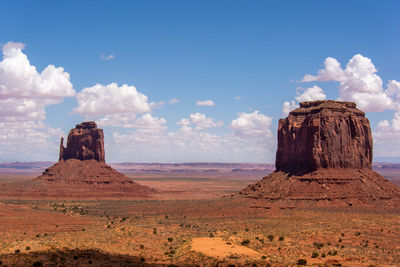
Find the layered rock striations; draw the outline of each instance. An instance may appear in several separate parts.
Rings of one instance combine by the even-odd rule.
[[[366,168],[371,169],[372,163],[372,137],[369,122],[365,115],[361,110],[357,109],[355,103],[347,102],[331,101],[313,101],[300,103],[300,108],[293,111],[284,119],[280,119],[278,129],[278,147],[276,155],[276,170],[287,172],[293,174],[300,174],[314,171],[320,168],[343,168],[362,169]]]
[[[80,124],[77,124],[75,128],[70,130],[67,141],[67,145],[64,149],[63,142],[63,138],[61,138],[60,147],[60,160],[67,160],[72,158],[82,160],[86,160],[93,159],[100,162],[105,162],[104,137],[103,130],[98,128],[94,120],[89,122],[84,122]]]
[[[279,120],[278,135],[278,147],[276,155],[276,171],[259,182],[244,189],[239,193],[248,197],[267,200],[272,202],[313,204],[317,203],[325,205],[361,205],[365,204],[378,205],[392,205],[400,202],[400,189],[372,170],[372,137],[369,122],[362,111],[356,108],[356,103],[326,100],[324,101],[313,101],[301,103],[299,108],[292,111],[287,118]]]
[[[55,164],[47,169],[38,177],[30,181],[26,182],[9,183],[0,188],[3,196],[33,198],[42,197],[58,198],[140,198],[149,196],[154,190],[138,184],[128,177],[117,171],[105,163],[104,139],[103,130],[98,128],[95,122],[83,122],[70,131],[68,136],[66,148],[63,145],[63,139],[61,137],[59,161]]]

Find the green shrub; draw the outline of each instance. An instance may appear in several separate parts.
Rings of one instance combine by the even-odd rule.
[[[168,242],[172,242],[173,240],[173,238],[172,237],[168,237],[167,241],[168,239]]]
[[[17,254],[21,252],[18,248],[17,250],[16,248],[15,253],[17,253]]]
[[[30,246],[26,246],[25,249],[26,250],[30,250],[31,247]]]
[[[313,252],[311,257],[313,258],[317,258],[319,255],[319,253],[317,252]]]
[[[251,242],[250,241],[249,239],[246,239],[242,241],[241,244],[242,245],[247,245]]]
[[[318,249],[322,249],[320,248],[324,247],[324,243],[320,243],[314,242],[313,245],[315,247]]]
[[[305,259],[300,259],[297,261],[297,265],[307,265],[307,260]]]
[[[284,237],[282,236],[280,236],[279,239],[279,241],[284,241]]]
[[[268,238],[271,242],[272,241],[274,240],[274,236],[272,235],[268,235],[267,239]]]

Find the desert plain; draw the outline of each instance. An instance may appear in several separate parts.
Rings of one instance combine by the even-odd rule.
[[[398,207],[317,207],[270,206],[259,200],[238,198],[237,192],[275,170],[272,164],[143,164],[124,163],[110,165],[138,183],[156,189],[156,193],[147,198],[135,199],[56,199],[13,199],[1,198],[0,203],[0,261],[3,266],[295,266],[303,264],[310,266],[400,266],[400,211]],[[31,179],[39,175],[51,162],[32,164],[18,163],[2,165],[0,181],[6,183]],[[374,163],[373,169],[395,184],[400,185],[400,165],[391,163]]]

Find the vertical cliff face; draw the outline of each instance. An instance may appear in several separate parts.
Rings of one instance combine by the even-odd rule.
[[[276,171],[254,184],[250,185],[239,192],[243,196],[254,199],[261,199],[266,202],[280,205],[341,206],[366,205],[381,206],[397,206],[400,202],[400,189],[372,170],[372,138],[369,122],[364,113],[358,109],[354,103],[334,101],[313,101],[301,103],[299,108],[289,113],[288,117],[279,121],[278,134],[278,147],[276,161]]]
[[[95,122],[91,121],[92,122],[84,122],[80,124],[77,124],[75,128],[70,130],[67,141],[67,145],[64,149],[63,142],[63,138],[61,138],[60,151],[60,160],[66,160],[71,159],[88,160],[93,159],[100,162],[105,162],[104,137],[103,130],[98,128]]]
[[[301,103],[299,108],[290,112],[288,117],[279,121],[278,134],[278,147],[276,157],[276,170],[294,174],[302,174],[314,171],[320,168],[334,168],[371,169],[372,163],[372,137],[369,122],[365,115],[361,110],[357,109],[355,103],[334,101],[327,100],[325,101],[314,101]]]

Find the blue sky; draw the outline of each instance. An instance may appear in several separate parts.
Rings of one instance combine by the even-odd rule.
[[[133,161],[140,162],[234,161],[245,162],[274,162],[278,119],[283,116],[283,104],[286,100],[290,109],[299,104],[295,97],[308,100],[307,95],[355,101],[367,112],[374,134],[376,160],[400,160],[400,117],[398,99],[400,84],[389,82],[400,80],[400,22],[398,16],[400,2],[396,1],[1,1],[2,11],[0,18],[0,40],[3,50],[17,51],[12,64],[0,66],[3,70],[18,72],[10,75],[0,74],[0,89],[5,108],[0,109],[0,161],[56,160],[59,136],[66,135],[75,124],[87,119],[95,119],[104,130],[106,137],[106,161],[111,162]],[[25,54],[30,65],[36,67],[37,73],[26,74],[11,67],[22,63],[16,59]],[[54,85],[55,81],[40,74],[49,65],[62,68],[68,79],[55,70],[50,74],[66,82]],[[105,100],[89,99],[89,92],[81,93],[84,88],[115,99],[112,103]],[[324,76],[317,72],[338,61],[342,68]],[[33,86],[23,81],[41,76],[40,82]],[[212,100],[214,106],[198,106],[197,101]],[[21,109],[16,103],[35,103],[29,108]],[[123,85],[127,85],[128,95],[119,93]],[[360,73],[365,77],[361,86],[357,79]],[[351,62],[355,67],[346,70],[346,65]],[[16,84],[19,88],[17,93],[10,88]],[[304,79],[306,74],[313,75],[311,79]],[[324,61],[330,57],[337,61]],[[112,83],[117,83],[114,87],[106,87]]]

